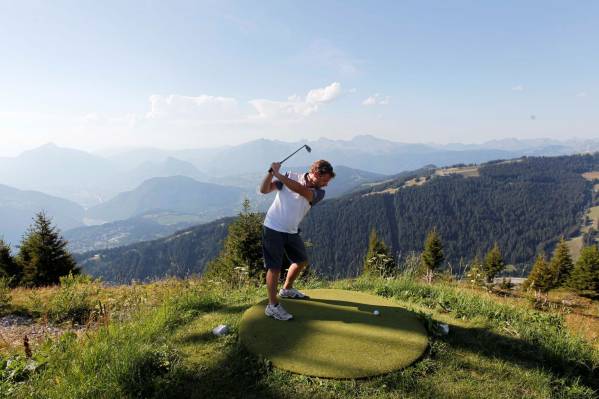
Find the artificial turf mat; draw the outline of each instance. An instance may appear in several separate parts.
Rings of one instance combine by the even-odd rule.
[[[305,290],[310,300],[281,299],[281,303],[295,318],[289,321],[278,321],[264,315],[266,300],[248,309],[243,315],[239,332],[241,341],[250,352],[268,358],[275,367],[297,373],[313,376],[333,378],[357,378],[383,374],[408,366],[419,358],[427,348],[428,340],[425,328],[415,314],[384,298],[359,292],[329,289]],[[378,317],[372,313],[376,308],[381,312]]]

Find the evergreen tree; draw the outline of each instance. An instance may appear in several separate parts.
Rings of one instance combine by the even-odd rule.
[[[11,254],[11,250],[9,246],[0,237],[0,278],[3,277],[11,279],[11,285],[17,285],[20,279],[20,271],[17,264],[15,260]]]
[[[498,243],[496,241],[493,248],[488,252],[482,265],[484,274],[486,278],[487,283],[492,283],[494,278],[499,272],[503,270],[505,266]]]
[[[468,272],[466,273],[466,277],[469,284],[473,286],[484,286],[484,275],[482,269],[482,263],[480,259],[479,255],[477,255],[471,263]]]
[[[585,296],[594,297],[599,296],[599,248],[595,245],[591,245],[583,248],[567,283],[572,288],[580,294]]]
[[[243,202],[243,209],[235,221],[229,226],[228,233],[222,250],[218,257],[209,263],[206,268],[206,277],[226,281],[232,283],[242,283],[248,280],[259,281],[263,280],[264,270],[264,265],[262,249],[262,230],[263,216],[259,213],[251,212],[250,200],[246,198]]]
[[[553,273],[554,270],[552,264],[546,261],[544,254],[539,254],[536,259],[532,269],[528,277],[523,284],[523,289],[534,289],[542,292],[546,292],[553,287],[555,281],[555,277]]]
[[[389,249],[384,242],[385,241],[380,240],[374,228],[373,227],[370,233],[368,249],[363,264],[363,274],[377,274],[385,276],[392,274],[395,265],[395,261],[389,254]]]
[[[62,238],[56,228],[51,225],[51,221],[43,211],[36,214],[33,225],[31,225],[21,243],[17,260],[21,273],[21,284],[29,286],[41,286],[54,284],[58,284],[61,276],[65,276],[69,274],[78,274],[79,270],[74,259],[66,248],[67,241]]]
[[[552,286],[557,287],[564,285],[568,279],[574,267],[572,259],[566,242],[563,236],[562,236],[556,248],[550,264],[551,273],[554,279]]]
[[[428,234],[424,244],[424,249],[422,255],[423,266],[426,270],[426,278],[429,283],[432,281],[433,273],[442,263],[444,259],[443,248],[439,234],[437,232],[436,228],[433,228]]]

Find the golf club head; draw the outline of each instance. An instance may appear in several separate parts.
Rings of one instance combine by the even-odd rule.
[[[306,145],[304,145],[306,149],[308,152],[309,153],[311,153],[312,150],[310,146]]]

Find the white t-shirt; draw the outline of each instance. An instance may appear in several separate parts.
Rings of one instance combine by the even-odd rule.
[[[291,190],[278,180],[274,180],[278,189],[277,194],[265,217],[264,226],[277,231],[287,233],[294,234],[298,232],[298,227],[300,223],[312,206],[324,199],[325,191],[319,188],[310,188],[313,192],[313,199],[311,204],[305,197]],[[289,178],[296,181],[305,186],[307,185],[307,173],[303,174],[288,172],[285,175]]]

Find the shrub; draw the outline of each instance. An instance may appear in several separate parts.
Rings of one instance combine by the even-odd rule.
[[[12,279],[4,277],[0,277],[0,313],[10,306],[11,296],[11,290],[10,285]]]
[[[60,278],[60,288],[57,293],[53,296],[49,303],[48,314],[49,319],[58,323],[66,321],[82,324],[86,322],[93,307],[92,297],[98,293],[99,289],[98,285],[92,281],[90,277],[85,275],[74,275],[70,274]]]

